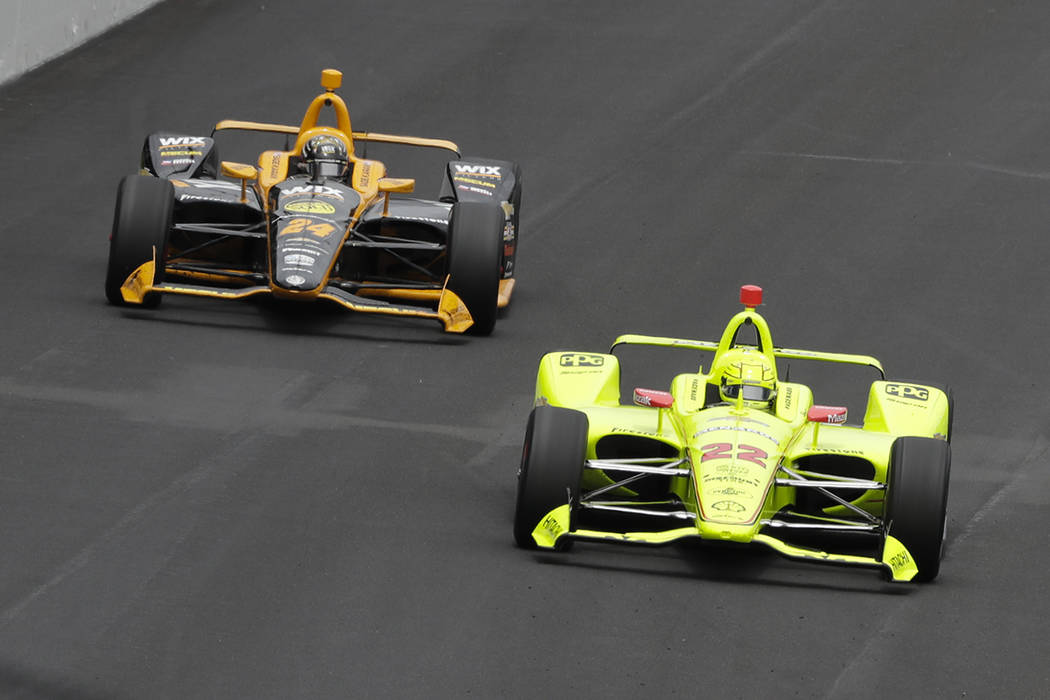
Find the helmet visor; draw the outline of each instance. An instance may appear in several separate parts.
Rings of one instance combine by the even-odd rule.
[[[773,395],[773,389],[759,385],[746,383],[728,383],[722,385],[722,393],[725,398],[730,399],[737,399],[742,394],[744,401],[762,401],[766,402],[770,401]]]
[[[330,160],[322,160],[318,159],[310,162],[310,175],[315,178],[338,178],[342,176],[346,168],[347,162]]]

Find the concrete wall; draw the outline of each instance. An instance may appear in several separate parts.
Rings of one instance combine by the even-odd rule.
[[[7,81],[78,45],[154,4],[160,0],[0,0],[0,84]]]

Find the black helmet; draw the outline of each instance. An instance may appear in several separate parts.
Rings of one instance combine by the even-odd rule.
[[[338,178],[344,175],[348,167],[348,160],[347,149],[342,140],[332,135],[325,134],[311,137],[303,147],[302,156],[312,179],[319,180],[327,177]]]

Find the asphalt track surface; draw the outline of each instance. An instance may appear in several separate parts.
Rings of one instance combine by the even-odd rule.
[[[1050,3],[979,0],[660,2],[641,10],[636,2],[321,2],[303,3],[191,1],[166,3],[0,90],[3,332],[0,345],[0,696],[17,698],[652,697],[1039,697],[1047,693],[1050,464],[1046,360],[1050,198]],[[538,359],[553,349],[603,350],[621,331],[717,339],[744,282],[766,287],[766,316],[780,346],[875,354],[893,377],[945,382],[956,390],[948,550],[939,580],[926,586],[890,586],[871,571],[813,566],[755,551],[579,545],[569,555],[530,555],[511,544],[515,473]],[[490,339],[451,337],[428,323],[352,316],[335,309],[170,298],[154,313],[107,307],[102,288],[116,184],[136,167],[142,137],[156,128],[202,133],[221,117],[297,123],[324,67],[342,68],[355,128],[452,138],[468,153],[518,160],[526,174],[517,294]]]

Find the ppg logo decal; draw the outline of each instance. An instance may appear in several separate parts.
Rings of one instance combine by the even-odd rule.
[[[603,365],[605,360],[605,356],[598,354],[576,353],[568,353],[560,355],[560,365],[564,367],[598,367]]]
[[[929,397],[929,391],[922,387],[906,384],[887,384],[885,388],[886,393],[902,398],[926,401]]]

